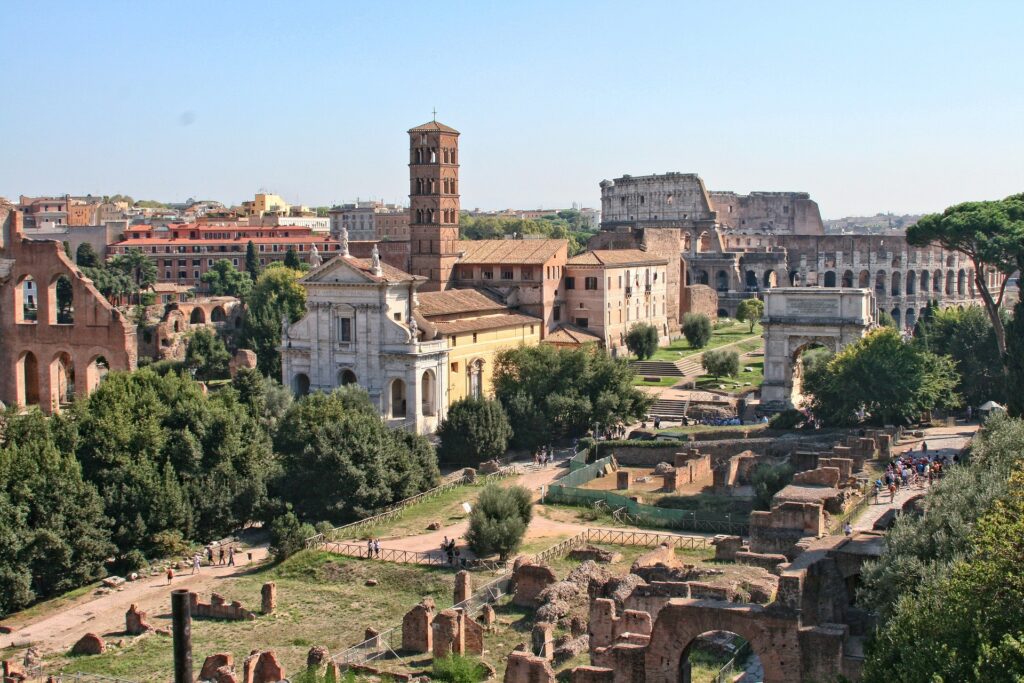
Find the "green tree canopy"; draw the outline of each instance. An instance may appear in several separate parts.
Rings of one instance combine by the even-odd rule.
[[[863,410],[875,424],[899,424],[937,407],[955,407],[959,403],[954,391],[957,380],[955,366],[949,358],[935,355],[903,341],[897,330],[882,327],[850,345],[830,360],[821,378],[804,389],[813,391],[812,407],[815,414],[829,424],[854,424]]]
[[[697,349],[705,347],[710,340],[713,332],[713,327],[709,317],[704,314],[687,313],[684,316],[682,324],[682,331],[684,336],[692,347]]]
[[[0,450],[0,617],[25,607],[36,600],[55,596],[103,576],[103,562],[114,549],[109,539],[109,520],[104,516],[102,502],[94,487],[83,479],[81,468],[67,446],[73,439],[74,427],[70,419],[62,415],[46,418],[36,409],[20,415],[10,410],[2,416],[3,440]]]
[[[128,295],[135,295],[137,303],[141,291],[150,287],[157,281],[157,270],[154,261],[137,248],[130,248],[126,254],[117,255],[108,260],[107,265],[108,270],[118,271],[128,278],[131,288]]]
[[[705,352],[702,357],[702,366],[707,373],[717,378],[722,376],[733,377],[739,374],[740,363],[739,362],[739,354],[735,351],[726,349],[724,350],[710,350]]]
[[[89,242],[82,242],[76,250],[75,261],[79,267],[99,267],[103,265],[103,261]]]
[[[196,379],[203,381],[228,378],[229,373],[229,364],[231,356],[223,341],[215,332],[207,328],[200,328],[189,335],[184,362],[185,367],[193,371]]]
[[[249,278],[251,282],[256,282],[262,269],[260,265],[255,246],[252,240],[249,240],[246,247],[245,264],[246,274]]]
[[[625,341],[627,347],[631,353],[641,360],[645,360],[651,357],[657,351],[659,340],[659,335],[657,327],[651,324],[645,323],[636,323],[631,327],[626,336]]]
[[[1005,328],[1000,312],[1008,277],[1015,271],[1024,271],[1024,194],[1018,194],[999,201],[968,202],[949,207],[941,214],[926,215],[907,229],[907,242],[916,246],[939,245],[945,249],[956,251],[968,257],[973,264],[974,282],[993,327],[1000,356],[1005,358],[1006,350]],[[1005,276],[998,289],[994,291],[989,287],[988,276],[991,269]]]
[[[740,321],[748,322],[750,327],[750,332],[752,333],[755,325],[762,319],[764,311],[764,302],[756,298],[750,298],[741,301],[737,309],[737,319]]]
[[[620,422],[629,423],[642,417],[652,401],[647,395],[633,386],[634,374],[625,361],[586,349],[566,349],[545,345],[504,350],[498,354],[495,364],[494,382],[495,396],[503,405],[512,425],[514,445],[523,448],[531,448],[563,438],[582,435],[596,422],[606,426]]]
[[[246,273],[240,272],[228,259],[218,259],[209,270],[201,275],[201,280],[207,287],[211,295],[218,296],[231,296],[239,298],[246,298],[253,286],[253,281]]]
[[[74,449],[86,479],[96,485],[103,497],[106,513],[112,520],[113,539],[121,553],[152,548],[156,533],[177,530],[185,539],[208,540],[225,535],[248,521],[260,519],[266,503],[267,482],[276,470],[269,439],[230,387],[205,397],[197,382],[172,372],[161,377],[147,368],[131,373],[111,372],[86,400],[76,402],[72,409],[74,430],[65,443]]]
[[[265,269],[258,278],[247,300],[247,313],[243,329],[241,346],[256,351],[259,369],[268,376],[280,378],[281,367],[278,349],[281,342],[281,329],[283,320],[293,323],[300,319],[305,312],[306,291],[297,281],[302,274],[299,270],[278,266]]]
[[[967,404],[976,407],[989,400],[1005,403],[1008,397],[1003,369],[992,325],[985,311],[980,306],[971,306],[964,309],[950,307],[943,309],[930,309],[929,314],[922,318],[915,343],[928,351],[951,357],[956,364],[958,378],[957,391]]]
[[[372,513],[386,506],[432,487],[440,480],[434,448],[424,438],[402,430],[392,430],[385,425],[364,390],[353,384],[328,394],[315,393],[294,402],[281,420],[275,443],[285,474],[275,483],[274,490],[284,502],[292,504],[300,519],[344,523]]]
[[[285,267],[301,271],[303,264],[294,248],[290,246],[288,248],[283,262]]]
[[[955,467],[924,497],[925,515],[902,515],[886,538],[885,552],[877,562],[867,564],[860,599],[880,612],[881,627],[869,643],[863,679],[866,683],[936,681],[1016,681],[1024,669],[1024,579],[1021,560],[1024,555],[1024,453],[1021,448],[1024,422],[1003,418],[989,422],[973,447],[968,467]]]
[[[443,463],[476,467],[482,462],[503,456],[513,432],[503,407],[497,400],[468,397],[455,402],[449,408],[446,417],[437,431],[440,441],[438,452],[439,460]]]
[[[472,551],[481,557],[497,554],[501,560],[505,560],[518,549],[521,544],[532,516],[532,501],[530,491],[519,485],[505,488],[492,484],[482,490],[470,514],[469,525],[465,537]]]

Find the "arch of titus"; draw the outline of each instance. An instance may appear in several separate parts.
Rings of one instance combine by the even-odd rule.
[[[765,343],[764,376],[761,404],[764,409],[781,410],[793,407],[792,400],[794,366],[800,354],[810,346],[821,345],[836,353],[848,344],[864,336],[874,322],[875,301],[871,290],[854,288],[819,289],[815,288],[778,288],[766,292],[763,323]]]

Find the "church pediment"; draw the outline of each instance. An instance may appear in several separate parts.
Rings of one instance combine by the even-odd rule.
[[[358,265],[343,257],[338,256],[311,271],[300,280],[305,284],[316,284],[320,283],[327,284],[337,283],[344,284],[363,284],[379,281]],[[350,260],[357,261],[355,258]]]

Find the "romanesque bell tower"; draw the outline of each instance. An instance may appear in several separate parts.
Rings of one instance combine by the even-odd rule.
[[[410,140],[410,219],[411,273],[429,278],[420,289],[424,291],[442,290],[448,287],[458,255],[459,226],[458,147],[459,132],[435,120],[409,130]]]

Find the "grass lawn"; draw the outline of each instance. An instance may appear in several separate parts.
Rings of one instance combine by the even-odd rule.
[[[747,323],[737,323],[713,331],[712,337],[707,346],[702,349],[693,348],[685,338],[674,339],[668,346],[660,347],[650,360],[672,361],[711,349],[716,348],[758,335],[762,333],[761,325],[756,325],[752,334]],[[762,340],[758,339],[750,342],[756,341],[755,349],[761,344]]]
[[[383,630],[400,624],[403,615],[424,596],[431,596],[441,609],[452,605],[454,573],[439,568],[361,560],[321,552],[303,551],[276,566],[263,565],[249,574],[224,580],[217,590],[228,598],[259,606],[260,585],[271,580],[278,584],[278,604],[275,613],[252,621],[235,622],[194,619],[192,624],[193,665],[197,673],[205,657],[216,652],[233,652],[237,670],[252,648],[273,648],[290,675],[304,668],[306,654],[312,645],[324,645],[334,654],[361,641],[366,626]],[[125,637],[125,647],[108,649],[103,655],[85,657],[53,656],[47,662],[65,672],[95,673],[138,681],[167,681],[173,677],[172,642],[168,637],[153,635],[135,638]],[[170,614],[150,615],[151,624],[170,627]],[[365,583],[370,578],[380,581],[376,587],[367,587]]]
[[[746,363],[742,363],[739,375],[735,377],[715,377],[705,374],[695,380],[695,389],[726,391],[733,394],[750,392],[755,388],[760,387],[764,380],[763,368],[764,364],[763,359]],[[744,371],[747,367],[752,368],[751,372]]]
[[[482,483],[456,487],[424,501],[407,507],[402,516],[376,525],[358,527],[353,535],[359,539],[376,538],[397,538],[422,534],[427,532],[427,526],[432,522],[437,521],[446,526],[460,522],[468,516],[462,507],[463,502],[473,502],[483,487]]]

